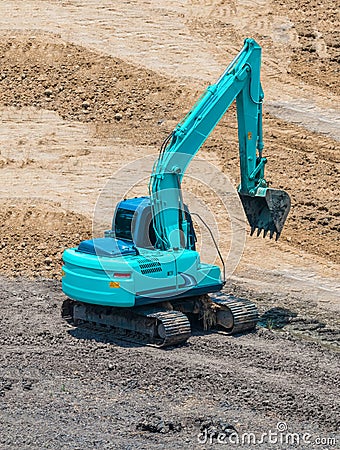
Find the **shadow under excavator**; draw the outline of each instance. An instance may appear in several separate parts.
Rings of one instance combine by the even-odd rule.
[[[118,336],[111,331],[107,330],[94,329],[87,325],[81,325],[67,331],[69,335],[78,340],[94,341],[95,343],[110,344],[125,348],[143,347],[145,345],[142,343],[132,342],[125,339],[121,336]]]
[[[259,317],[258,326],[267,328],[272,329],[281,329],[290,323],[293,318],[297,317],[297,313],[286,308],[274,307],[267,311]]]

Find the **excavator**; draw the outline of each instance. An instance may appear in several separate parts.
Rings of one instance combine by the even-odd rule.
[[[157,347],[166,347],[185,343],[191,334],[191,323],[200,324],[205,328],[219,329],[231,334],[254,330],[258,319],[258,312],[255,303],[222,292],[226,280],[219,265],[203,263],[196,248],[196,236],[190,211],[183,201],[181,182],[189,164],[235,99],[237,111],[240,169],[240,181],[238,192],[252,235],[257,229],[257,235],[279,238],[290,208],[290,197],[285,191],[269,188],[264,176],[264,170],[267,159],[263,156],[262,105],[264,96],[260,81],[261,47],[252,39],[246,39],[241,50],[225,70],[216,83],[209,86],[193,108],[164,141],[150,176],[148,196],[123,199],[116,205],[111,229],[105,231],[104,237],[85,240],[75,248],[66,249],[63,254],[62,289],[67,297],[62,306],[62,316],[75,326],[86,324],[108,328],[127,340]]]

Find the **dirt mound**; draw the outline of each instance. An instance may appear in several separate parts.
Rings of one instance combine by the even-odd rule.
[[[187,93],[183,92],[178,83],[147,70],[114,58],[105,56],[78,46],[55,39],[53,43],[50,37],[18,35],[14,37],[4,35],[0,44],[0,53],[2,57],[0,80],[0,104],[4,106],[19,107],[29,106],[56,111],[65,119],[87,122],[115,123],[115,131],[124,136],[126,130],[129,137],[137,129],[140,138],[150,144],[150,121],[161,124],[163,119],[176,118],[186,102]]]
[[[25,203],[18,202],[2,205],[0,213],[0,261],[1,273],[12,276],[47,277],[60,279],[61,274],[62,254],[65,248],[76,246],[82,240],[90,237],[91,224],[89,220],[82,216],[61,209],[60,205],[46,204],[37,202]]]

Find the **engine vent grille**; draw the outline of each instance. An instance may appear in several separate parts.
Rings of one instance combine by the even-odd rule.
[[[139,257],[137,261],[140,267],[142,275],[143,274],[147,274],[152,273],[159,272],[163,271],[160,263],[158,259],[154,257],[147,258],[143,257]]]

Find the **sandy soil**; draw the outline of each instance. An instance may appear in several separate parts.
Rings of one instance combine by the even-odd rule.
[[[108,1],[3,1],[0,5],[1,60],[0,79],[0,175],[0,276],[2,313],[1,318],[0,397],[1,448],[198,448],[197,435],[204,430],[274,431],[278,421],[284,421],[292,432],[311,432],[315,442],[298,448],[333,448],[315,444],[316,436],[332,436],[337,432],[339,349],[339,245],[340,217],[338,176],[340,155],[338,67],[339,59],[339,22],[334,1],[297,2],[200,0],[182,1],[133,0],[116,5]],[[166,351],[134,347],[97,332],[70,328],[60,320],[60,272],[62,251],[110,225],[110,215],[119,194],[138,181],[131,194],[145,193],[150,164],[164,138],[187,112],[207,84],[215,81],[247,36],[256,38],[263,48],[263,84],[266,99],[264,125],[268,177],[274,186],[288,191],[292,198],[292,210],[279,243],[244,236],[242,225],[234,255],[238,268],[229,274],[228,291],[253,299],[258,304],[262,318],[255,334],[233,337],[195,332],[187,346]],[[199,154],[211,165],[204,165],[205,177],[214,179],[211,186],[195,180],[195,170],[184,184],[189,204],[196,205],[192,198],[201,200],[214,218],[223,255],[229,254],[231,234],[230,220],[222,211],[217,193],[224,190],[223,177],[214,177],[214,167],[236,187],[238,180],[236,109],[232,107]],[[143,163],[132,163],[138,158],[144,158]]]

